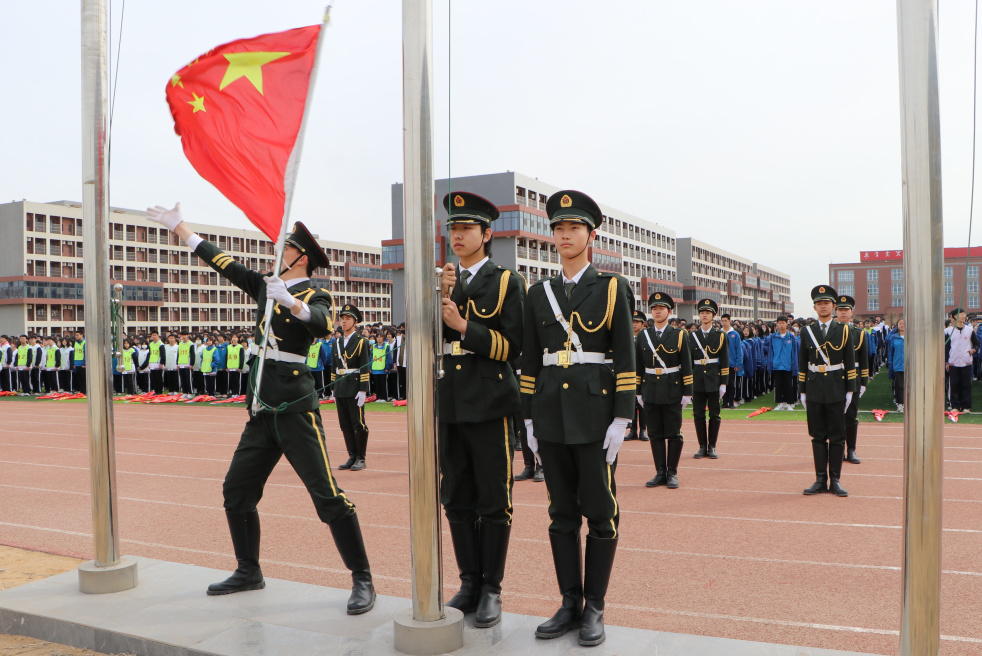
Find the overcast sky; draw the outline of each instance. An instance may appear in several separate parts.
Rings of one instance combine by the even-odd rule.
[[[895,1],[881,0],[647,2],[562,0],[434,1],[435,169],[438,178],[515,170],[558,186],[581,189],[601,202],[789,273],[797,314],[811,314],[810,288],[828,280],[828,262],[857,261],[859,251],[902,248],[898,67]],[[328,239],[373,244],[390,237],[390,185],[402,179],[401,72],[401,2],[394,0],[336,0],[312,108],[292,215]],[[211,48],[232,40],[319,22],[323,1],[200,0],[150,3],[113,1],[113,65],[119,64],[112,138],[112,204],[136,209],[180,200],[188,220],[245,227],[246,218],[193,170],[184,156],[164,98],[164,85],[179,67]],[[0,201],[81,199],[80,38],[79,2],[5,2],[0,10],[0,51],[4,59],[3,145],[0,158]],[[940,58],[945,246],[966,246],[971,188],[973,3],[941,0]],[[122,21],[121,55],[115,56]]]

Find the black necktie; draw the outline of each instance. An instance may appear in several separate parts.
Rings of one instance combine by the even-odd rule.
[[[825,324],[823,323],[821,327],[822,333],[823,338],[825,338],[827,333],[827,324]]]
[[[572,291],[576,284],[575,282],[566,282],[564,285],[567,298],[570,298]]]
[[[465,286],[466,286],[469,280],[472,275],[471,271],[465,269],[461,274],[461,279],[464,285]]]

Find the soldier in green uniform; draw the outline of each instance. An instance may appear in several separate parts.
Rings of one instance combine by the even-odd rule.
[[[284,269],[277,275],[267,275],[248,269],[218,247],[200,238],[183,222],[179,204],[171,210],[158,206],[147,210],[147,217],[181,237],[201,260],[257,301],[256,339],[249,365],[252,372],[258,371],[258,343],[262,339],[266,298],[275,300],[269,333],[269,341],[260,389],[260,411],[249,416],[229,468],[223,487],[225,509],[238,567],[227,580],[209,586],[208,595],[221,595],[266,587],[260,566],[260,524],[257,509],[267,479],[284,454],[310,493],[319,518],[328,525],[344,565],[352,572],[353,588],[346,607],[349,614],[360,614],[372,610],[376,596],[355,506],[339,488],[331,472],[313,378],[304,361],[313,338],[328,334],[333,326],[334,303],[329,291],[311,286],[309,275],[317,268],[330,266],[328,259],[308,230],[299,221],[286,240],[283,255]],[[249,381],[246,403],[252,405],[256,384]]]
[[[579,642],[583,645],[598,645],[605,639],[603,622],[604,600],[617,547],[619,515],[614,477],[616,457],[634,409],[635,371],[631,329],[634,298],[628,282],[620,275],[597,271],[589,261],[588,248],[604,218],[599,206],[586,194],[572,190],[556,192],[549,198],[546,209],[562,264],[562,272],[553,278],[541,280],[530,287],[526,301],[520,384],[529,447],[542,458],[549,500],[550,527],[548,534],[563,604],[553,617],[537,627],[536,637],[555,639],[580,623]],[[589,527],[585,557],[585,572],[581,577],[580,532],[583,516]]]
[[[865,392],[869,376],[869,361],[868,346],[865,340],[866,333],[861,329],[857,329],[852,326],[852,318],[855,305],[855,301],[851,296],[839,294],[835,313],[838,321],[850,327],[849,333],[855,355],[856,383],[858,387],[858,393],[854,395],[846,411],[846,451],[845,460],[853,464],[862,463],[856,454],[859,420],[858,422],[859,401]]]
[[[850,327],[835,321],[833,315],[837,294],[830,285],[820,285],[811,290],[818,321],[802,329],[799,357],[799,394],[807,414],[808,430],[812,440],[813,455],[817,478],[815,483],[804,491],[805,496],[828,492],[844,497],[849,495],[839,482],[845,449],[846,431],[845,413],[852,400],[857,376],[855,365],[855,352],[850,335]]]
[[[646,430],[643,408],[641,403],[636,401],[635,406],[635,410],[631,425],[630,431],[626,437],[625,441],[639,440],[647,442],[649,441]],[[639,334],[647,325],[647,319],[644,313],[639,310],[634,310],[632,327],[636,339]]]
[[[700,324],[690,335],[691,357],[693,365],[693,413],[699,449],[694,455],[696,459],[707,457],[711,459],[717,459],[716,446],[721,425],[720,402],[726,391],[726,382],[729,376],[729,351],[725,334],[714,326],[713,322],[718,312],[718,304],[711,299],[702,299],[697,306]],[[707,406],[709,414],[708,426],[706,420]]]
[[[370,384],[371,342],[359,333],[357,327],[363,320],[360,310],[355,306],[347,304],[339,312],[343,335],[335,341],[331,369],[331,377],[338,414],[339,423],[344,439],[349,458],[339,469],[357,471],[364,469],[366,465],[368,430],[364,407]]]
[[[644,484],[648,487],[666,486],[672,490],[679,487],[677,473],[684,442],[681,430],[683,409],[691,402],[693,385],[692,363],[687,330],[668,324],[670,313],[676,304],[668,293],[656,292],[649,297],[648,303],[655,325],[641,331],[636,340],[637,395],[644,408],[651,447],[657,475]]]
[[[452,262],[445,265],[443,275],[443,377],[439,382],[441,496],[449,526],[461,582],[459,592],[445,604],[466,613],[475,612],[475,627],[492,627],[501,621],[501,585],[511,530],[514,444],[514,418],[520,411],[519,386],[510,362],[517,360],[522,343],[525,282],[516,272],[496,265],[491,259],[492,222],[499,217],[498,208],[484,198],[467,192],[453,192],[444,197],[451,246],[459,261],[459,273]]]

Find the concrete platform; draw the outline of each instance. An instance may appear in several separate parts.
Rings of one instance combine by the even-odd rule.
[[[132,590],[106,595],[86,595],[78,591],[78,574],[74,571],[0,592],[0,633],[17,634],[107,653],[132,653],[141,656],[321,656],[350,655],[393,656],[393,614],[410,606],[408,599],[380,596],[373,612],[353,617],[343,611],[349,591],[267,578],[267,589],[211,598],[203,594],[207,584],[227,577],[227,572],[139,557],[140,585]],[[575,631],[557,640],[536,640],[532,633],[543,618],[505,613],[502,623],[491,629],[474,629],[472,616],[465,618],[465,647],[453,653],[462,656],[527,654],[531,655],[584,654],[606,656],[861,656],[856,653],[606,626],[607,642],[588,649],[577,645]]]

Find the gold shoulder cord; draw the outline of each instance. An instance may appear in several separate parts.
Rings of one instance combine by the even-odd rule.
[[[616,300],[617,286],[617,278],[612,276],[608,285],[607,292],[607,303],[604,317],[595,328],[588,328],[584,323],[580,314],[576,311],[572,312],[570,319],[570,326],[572,331],[575,321],[586,333],[592,333],[596,332],[606,325],[608,331],[611,327],[614,314],[614,308]]]
[[[838,347],[826,341],[822,344],[821,348],[824,350],[828,347],[835,351],[840,351],[848,343],[849,339],[849,327],[844,325],[843,328],[843,334],[842,341]],[[827,356],[829,351],[825,351]]]
[[[469,320],[472,310],[474,315],[480,318],[485,319],[491,318],[500,312],[506,295],[508,282],[511,272],[509,269],[505,269],[500,279],[498,299],[496,307],[489,314],[483,314],[477,309],[473,299],[469,299],[465,319]]]
[[[860,337],[856,348],[854,350],[859,351],[863,344],[865,337],[865,332],[861,330],[859,332]]]

